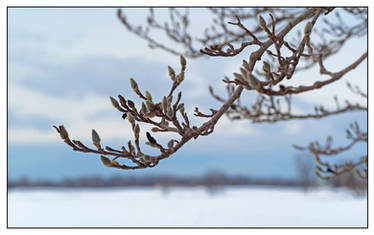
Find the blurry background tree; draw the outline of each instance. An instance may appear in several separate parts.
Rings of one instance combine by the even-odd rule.
[[[367,95],[359,86],[346,83],[350,92],[363,98],[365,105],[350,102],[334,96],[335,108],[330,109],[321,104],[312,112],[299,114],[294,111],[292,101],[295,95],[323,88],[331,83],[335,83],[367,59],[367,52],[334,72],[324,65],[324,60],[337,54],[351,38],[367,36],[367,8],[208,8],[213,20],[211,24],[204,22],[205,29],[203,35],[191,35],[189,28],[192,19],[189,15],[189,9],[169,8],[169,20],[165,22],[158,20],[154,9],[150,9],[144,25],[134,25],[121,8],[117,12],[117,16],[127,30],[145,40],[150,48],[161,49],[176,55],[180,55],[180,68],[178,74],[173,67],[168,67],[171,84],[170,91],[159,101],[153,100],[150,91],[142,91],[134,79],[130,78],[130,86],[143,102],[138,108],[134,102],[119,95],[117,99],[110,97],[113,106],[131,123],[134,134],[134,142],[130,141],[119,149],[108,147],[102,148],[100,136],[92,129],[92,139],[96,149],[89,148],[78,140],[71,140],[64,126],[55,127],[62,139],[76,151],[99,154],[105,166],[123,169],[138,169],[156,166],[161,160],[169,157],[190,140],[211,134],[218,120],[225,114],[232,120],[244,119],[256,123],[271,123],[301,119],[318,119],[333,115],[356,111],[367,113]],[[223,80],[227,87],[227,98],[220,94],[215,94],[213,87],[208,87],[212,97],[223,104],[219,108],[210,108],[210,113],[203,113],[196,106],[194,116],[208,119],[202,125],[196,126],[190,123],[189,114],[185,112],[182,100],[182,92],[175,93],[179,85],[184,81],[187,64],[186,58],[209,57],[234,57],[241,53],[247,53],[248,57],[237,70]],[[322,179],[326,179],[352,171],[363,179],[367,179],[367,154],[338,163],[327,159],[349,150],[356,144],[361,142],[367,145],[367,132],[361,129],[358,123],[354,122],[346,130],[347,145],[333,148],[333,137],[327,136],[325,145],[313,140],[307,147],[294,145],[296,149],[313,154],[315,159],[315,174]],[[177,138],[170,138],[167,144],[159,141],[149,132],[141,133],[139,123],[149,124],[151,132],[167,132],[177,134]],[[303,83],[297,76],[298,72],[309,70],[318,67],[320,75],[315,74],[316,80],[311,84]],[[148,140],[146,144],[158,150],[159,154],[153,156],[143,153],[139,140],[140,136]],[[243,92],[255,92],[257,96],[253,103],[243,104],[240,99]],[[153,37],[152,32],[160,31],[165,34],[166,40]],[[119,159],[127,161],[119,163]]]
[[[295,155],[295,161],[298,175],[298,179],[301,187],[305,190],[308,190],[310,187],[315,185],[315,178],[313,173],[314,167],[314,162],[311,154],[307,153],[299,153]]]
[[[331,179],[330,179],[328,183],[334,187],[344,187],[354,191],[357,195],[364,195],[366,191],[367,187],[367,181],[362,180],[358,177],[355,175],[357,174],[351,171],[344,174],[339,175]]]

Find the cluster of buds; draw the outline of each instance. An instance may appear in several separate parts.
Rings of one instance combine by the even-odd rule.
[[[254,89],[256,90],[260,88],[261,87],[261,83],[252,73],[249,69],[249,67],[248,65],[244,60],[243,65],[240,69],[240,73],[233,73],[234,77],[235,77],[234,82],[239,85],[242,85],[245,89],[250,90]]]
[[[189,124],[187,116],[185,112],[184,104],[179,102],[181,98],[181,91],[178,95],[177,101],[173,104],[173,92],[178,85],[183,81],[187,63],[185,58],[181,55],[180,59],[181,71],[177,75],[171,66],[168,66],[168,72],[173,84],[172,88],[168,96],[164,96],[161,102],[157,103],[154,102],[151,94],[149,91],[141,92],[137,83],[133,78],[130,78],[130,85],[132,89],[143,101],[139,110],[137,108],[134,102],[126,99],[120,95],[118,95],[119,101],[113,97],[109,97],[114,108],[123,113],[122,118],[128,120],[132,127],[132,129],[135,139],[135,147],[129,140],[128,145],[128,149],[122,145],[122,152],[132,156],[132,160],[138,164],[148,165],[155,162],[156,158],[145,154],[140,151],[139,141],[140,135],[140,127],[138,122],[143,122],[155,125],[151,130],[154,132],[174,131],[182,135],[183,131],[175,114],[179,111],[186,122],[182,125],[188,128]],[[158,148],[163,154],[170,152],[179,141],[172,139],[167,143],[167,148],[164,148],[147,130],[146,135],[147,140],[146,144],[152,147]],[[105,156],[101,156],[101,162],[108,167],[116,167],[120,168],[121,166],[115,159],[111,160]],[[95,130],[92,130],[92,139],[93,143],[97,148],[100,153],[104,153],[100,143],[100,138],[98,134]],[[161,122],[156,122],[150,118],[157,117],[161,118]],[[169,122],[173,122],[175,127],[169,127]],[[63,134],[64,138],[68,136],[66,130]]]

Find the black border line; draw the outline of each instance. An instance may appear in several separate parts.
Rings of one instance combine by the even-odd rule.
[[[6,89],[7,115],[6,120],[7,128],[6,132],[7,138],[7,145],[6,150],[7,154],[6,163],[7,174],[6,191],[7,192],[6,199],[6,229],[369,229],[369,167],[368,167],[367,198],[367,212],[366,227],[352,227],[354,226],[346,227],[342,226],[326,227],[321,226],[319,227],[315,226],[311,227],[305,226],[271,226],[267,227],[261,226],[219,226],[215,227],[213,226],[195,227],[191,226],[185,227],[181,226],[179,227],[173,226],[161,227],[163,226],[155,227],[134,227],[130,226],[94,227],[84,226],[70,227],[66,226],[62,227],[56,226],[57,227],[25,226],[26,227],[9,226],[9,221],[8,217],[9,213],[8,202],[8,149],[8,96],[8,57],[9,59],[8,42],[9,31],[8,24],[8,14],[10,8],[49,8],[53,9],[60,8],[89,8],[133,8],[169,8],[172,6],[7,6],[6,19],[6,33],[7,37],[6,42],[7,47],[6,52],[7,60],[6,76],[7,74]],[[264,7],[256,6],[216,6],[173,6],[176,8],[211,8],[215,7],[230,8],[302,8],[308,7],[309,8],[316,8],[321,6],[262,6]],[[368,95],[367,104],[369,109],[369,56],[367,58],[367,97]],[[369,12],[368,10],[367,41],[367,49],[369,52]],[[334,7],[338,8],[340,7],[369,8],[368,6],[322,6],[324,7]],[[369,112],[367,112],[367,125],[368,141],[369,139]],[[368,166],[369,166],[369,141],[367,145]]]

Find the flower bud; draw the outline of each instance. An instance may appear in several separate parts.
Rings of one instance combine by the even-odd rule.
[[[126,106],[126,101],[123,96],[119,95],[118,95],[120,102],[122,106]]]
[[[180,63],[182,67],[182,68],[186,66],[186,59],[182,56],[180,56]]]
[[[152,111],[154,112],[150,112],[149,110],[146,111],[149,111],[145,114],[144,115],[145,118],[152,118],[156,116],[156,112]]]
[[[170,106],[172,102],[173,96],[169,96],[168,98],[167,96],[167,102],[169,106]]]
[[[270,72],[271,68],[269,64],[267,62],[263,61],[263,70],[266,72]]]
[[[266,23],[262,16],[260,14],[259,19],[259,24],[261,28],[265,28],[266,27]]]
[[[118,108],[116,109],[120,108],[119,104],[117,100],[110,96],[111,104],[112,102],[113,107]]]
[[[101,154],[100,159],[103,165],[108,166],[106,167],[111,167],[112,165],[112,161],[108,158],[102,155]]]
[[[143,103],[145,102],[142,102],[141,109],[140,111],[144,114],[147,113],[147,109],[145,104]]]
[[[182,82],[183,82],[184,78],[184,72],[181,73],[176,76],[176,79],[179,84]]]
[[[60,125],[59,128],[60,137],[64,140],[66,140],[70,137],[68,137],[68,133],[63,125]]]
[[[115,160],[112,160],[111,163],[112,166],[118,166],[118,167],[122,165],[118,164],[120,163]]]
[[[173,108],[168,108],[167,115],[168,118],[171,119],[173,118],[174,113],[172,109]]]
[[[182,115],[186,114],[185,113],[185,109],[183,105],[179,110]]]
[[[174,140],[173,139],[169,141],[167,145],[169,149],[170,148],[173,148],[174,144]]]
[[[238,73],[233,73],[234,77],[240,81],[242,82],[246,82],[245,81],[242,75]]]
[[[141,158],[146,162],[150,162],[151,161],[151,157],[147,155],[142,155]]]
[[[157,142],[154,138],[154,136],[153,138],[149,132],[146,132],[146,136],[148,140],[151,144],[156,144]]]
[[[122,17],[122,13],[121,9],[118,9],[117,12],[117,17],[120,18]]]
[[[246,80],[246,78],[248,70],[244,69],[246,68],[240,67],[241,75],[242,75],[242,79]]]
[[[182,113],[183,112],[184,114],[184,103],[182,103],[177,106],[176,111],[183,109]]]
[[[92,140],[94,145],[96,146],[100,146],[100,141],[101,141],[99,136],[97,132],[93,129],[92,130]]]
[[[247,74],[246,79],[250,86],[255,89],[258,87],[259,83],[258,79],[248,71]]]
[[[136,82],[133,78],[130,78],[130,83],[131,87],[134,91],[138,90],[138,86]]]
[[[169,76],[173,79],[175,76],[175,71],[171,68],[173,67],[168,66],[168,70]]]
[[[160,124],[165,125],[167,125],[167,122],[164,116],[163,118],[162,116]],[[167,113],[167,112],[168,111],[164,112]]]
[[[135,109],[135,105],[133,101],[129,100],[127,102],[129,107],[132,109]]]
[[[159,128],[155,127],[154,127],[150,130],[153,132],[159,132],[161,130]]]
[[[129,151],[134,157],[135,153],[135,149],[130,140],[129,139],[128,144]]]
[[[148,100],[152,100],[152,95],[147,91],[145,91],[145,95]]]
[[[164,113],[167,113],[167,109],[168,105],[167,99],[164,95],[162,102],[162,106]]]
[[[309,36],[312,30],[313,25],[311,24],[313,23],[309,22],[305,25],[304,30],[304,34]]]
[[[146,100],[146,106],[149,112],[153,112],[154,110],[154,103],[153,105],[152,101],[148,100]]]
[[[139,138],[140,130],[139,124],[136,124],[133,130],[135,135],[135,138],[138,139]]]
[[[188,18],[186,17],[188,16],[184,16],[182,20],[182,21],[185,26],[188,26],[189,22]]]
[[[130,123],[133,124],[134,124],[135,120],[134,116],[130,113],[132,112],[128,112],[127,115],[127,117]]]

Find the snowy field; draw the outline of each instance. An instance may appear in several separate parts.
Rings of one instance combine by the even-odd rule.
[[[204,188],[174,188],[167,193],[158,188],[141,188],[93,189],[58,189],[54,190],[20,189],[9,190],[8,199],[8,227],[35,226],[53,226],[103,227],[148,226],[154,227],[161,226],[227,226],[261,226],[265,227],[302,226],[313,226],[326,227],[335,226],[366,227],[366,196],[357,197],[353,193],[343,190],[332,191],[327,189],[313,190],[306,193],[297,189],[256,187],[244,188],[230,187],[213,195]]]

